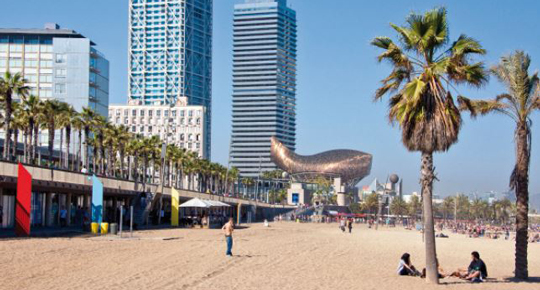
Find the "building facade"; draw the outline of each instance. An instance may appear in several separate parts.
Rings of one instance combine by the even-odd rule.
[[[146,106],[142,105],[111,105],[109,108],[109,119],[111,123],[118,126],[123,125],[129,128],[130,132],[148,137],[153,136],[159,136],[159,138],[169,144],[174,144],[179,147],[198,153],[199,157],[206,158],[208,153],[206,150],[207,134],[205,134],[205,125],[206,110],[204,106],[188,105],[186,98],[179,98],[175,106],[163,105]]]
[[[91,40],[72,30],[62,29],[56,24],[46,24],[45,29],[0,29],[0,75],[9,70],[12,73],[20,72],[27,81],[31,94],[38,96],[42,99],[57,99],[72,105],[76,111],[81,111],[83,107],[88,107],[107,117],[109,98],[109,61],[95,48],[95,44]]]
[[[287,6],[286,0],[246,0],[245,3],[235,5],[234,14],[233,90],[233,112],[230,160],[231,165],[238,168],[242,176],[255,177],[261,172],[277,169],[275,165],[270,159],[271,137],[275,136],[288,148],[294,151],[296,144],[296,115],[295,111],[296,101],[296,12]]]
[[[206,107],[205,126],[206,142],[204,151],[210,154],[210,149],[212,54],[212,20],[213,0],[129,0],[129,99],[131,103],[135,102],[140,105],[166,105],[175,104],[179,97],[187,97],[189,105],[198,105]]]

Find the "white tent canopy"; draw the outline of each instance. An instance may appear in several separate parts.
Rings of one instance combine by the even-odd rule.
[[[194,198],[180,205],[181,208],[200,208],[221,207],[229,207],[231,206],[227,204],[219,201],[209,200],[202,200],[198,198]]]

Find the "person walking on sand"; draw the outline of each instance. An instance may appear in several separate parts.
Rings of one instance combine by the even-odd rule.
[[[352,233],[353,221],[352,219],[348,219],[347,222],[347,227],[350,235]]]
[[[234,230],[233,218],[229,218],[228,222],[222,227],[223,232],[224,232],[226,239],[227,246],[227,250],[226,255],[232,257],[232,255],[233,239],[232,234]]]

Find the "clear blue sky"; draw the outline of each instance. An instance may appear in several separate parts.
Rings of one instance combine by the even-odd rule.
[[[500,56],[516,49],[526,50],[533,58],[532,69],[540,69],[540,2],[535,0],[521,1],[468,1],[464,0],[444,1],[427,1],[289,0],[289,4],[297,11],[299,30],[298,64],[297,153],[310,154],[326,150],[341,148],[357,149],[374,154],[372,174],[360,183],[367,185],[375,176],[384,181],[389,173],[396,173],[403,177],[406,192],[419,190],[419,154],[407,152],[401,144],[399,130],[388,125],[386,115],[387,103],[372,103],[372,96],[379,83],[389,72],[389,66],[376,63],[377,50],[368,44],[373,37],[382,35],[395,37],[388,23],[402,24],[409,11],[422,11],[438,6],[448,7],[451,39],[455,39],[462,32],[479,40],[488,51],[485,61],[490,65],[495,64]],[[66,28],[74,29],[95,41],[111,63],[111,103],[122,103],[126,101],[127,81],[127,28],[128,0],[3,0],[0,27],[42,27],[45,22],[56,22]],[[472,120],[464,115],[465,123],[458,142],[448,153],[435,155],[435,163],[440,181],[435,186],[435,191],[443,195],[464,192],[506,191],[514,160],[513,133],[514,123],[503,116],[491,116]],[[214,0],[213,105],[213,160],[226,164],[231,126],[232,18],[233,4],[242,0]],[[530,193],[540,193],[540,113],[533,115],[533,147],[530,176]],[[488,86],[480,90],[460,89],[461,93],[474,97],[487,98],[502,92],[502,88],[493,77]]]

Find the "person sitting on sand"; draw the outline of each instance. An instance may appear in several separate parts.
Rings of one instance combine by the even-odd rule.
[[[439,278],[442,279],[447,277],[449,276],[445,274],[444,271],[440,265],[438,259],[436,259],[436,262],[438,273]],[[425,278],[426,276],[426,268],[423,268],[421,276],[421,278]]]
[[[471,253],[471,257],[472,261],[467,269],[459,269],[455,272],[450,275],[473,282],[481,282],[488,277],[487,268],[484,262],[480,258],[480,256],[478,252],[475,251]]]
[[[406,253],[404,253],[401,257],[398,267],[397,271],[398,275],[407,276],[419,276],[420,274],[412,264],[410,258],[410,254]]]

